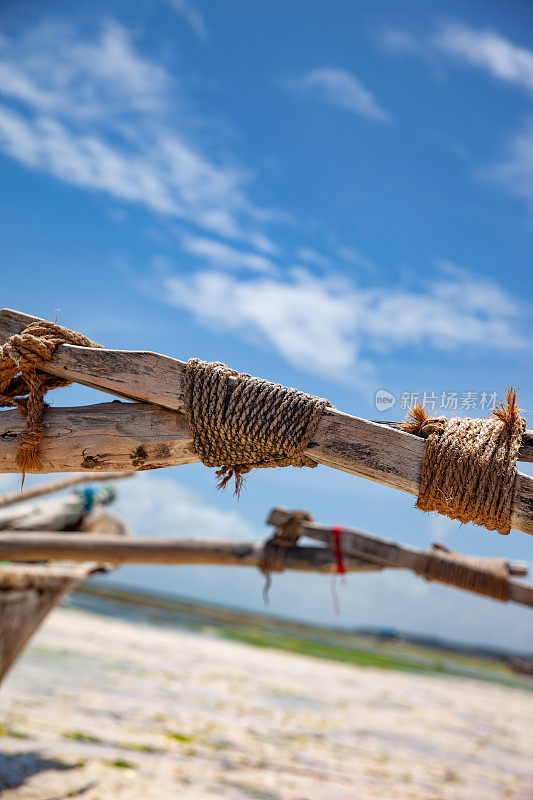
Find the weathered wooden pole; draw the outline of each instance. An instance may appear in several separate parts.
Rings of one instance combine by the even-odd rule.
[[[98,535],[98,531],[89,535],[72,534],[64,535],[49,531],[26,533],[8,531],[0,533],[0,559],[19,560],[34,562],[47,560],[88,561],[100,561],[121,564],[143,563],[173,565],[189,565],[193,564],[260,567],[263,563],[264,544],[260,542],[240,542],[209,540],[162,538],[114,539]],[[334,573],[337,569],[337,561],[334,554],[322,547],[283,547],[283,568],[292,570]],[[383,567],[361,559],[346,557],[345,569],[353,571],[376,571]]]
[[[117,402],[81,408],[47,409],[43,419],[45,433],[38,452],[46,472],[73,471],[125,471],[150,469],[199,461],[184,410],[184,383],[185,363],[156,353],[120,351],[79,347],[65,344],[59,346],[50,361],[42,365],[43,371],[139,402],[126,404]],[[390,426],[354,417],[333,409],[326,409],[305,454],[315,462],[369,479],[417,496],[425,446],[423,439]],[[26,425],[17,411],[5,411],[0,414],[0,472],[19,472],[15,460],[18,447],[17,438]],[[517,473],[511,521],[511,527],[533,535],[533,478]],[[0,342],[38,318],[4,309],[0,314]],[[529,432],[521,450],[521,459],[531,460],[533,451]]]

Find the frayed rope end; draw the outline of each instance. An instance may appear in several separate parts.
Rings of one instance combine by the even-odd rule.
[[[520,419],[520,414],[523,410],[518,404],[517,389],[511,386],[506,388],[505,399],[498,401],[498,407],[493,410],[492,415],[503,422],[510,430]]]
[[[241,465],[229,467],[225,466],[220,467],[216,472],[217,482],[217,490],[225,489],[233,477],[235,482],[234,490],[234,494],[238,499],[245,484],[245,474],[251,471],[251,468]]]
[[[429,418],[429,414],[422,404],[419,403],[411,409],[410,409],[406,420],[402,421],[401,426],[402,430],[415,435],[419,435],[424,424]]]
[[[44,470],[44,466],[38,454],[39,445],[44,434],[44,428],[40,426],[35,428],[24,431],[18,438],[19,449],[15,459],[15,463],[22,475],[21,489],[24,484],[25,476],[26,472],[40,472]]]

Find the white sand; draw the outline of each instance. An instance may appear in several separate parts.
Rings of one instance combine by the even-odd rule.
[[[501,800],[530,800],[533,796],[533,693],[472,680],[426,676],[350,666],[247,646],[210,637],[103,618],[83,612],[61,609],[52,615],[6,681],[0,694],[3,729],[30,737],[1,736],[0,765],[1,800],[56,800],[74,796],[90,800],[199,800],[220,798],[278,800]],[[79,735],[95,737],[97,741],[79,741]],[[115,761],[127,762],[133,769],[113,765]],[[176,733],[183,741],[167,736]]]

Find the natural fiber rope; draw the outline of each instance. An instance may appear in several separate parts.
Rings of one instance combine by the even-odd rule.
[[[12,336],[0,347],[0,407],[17,407],[27,421],[25,430],[18,438],[19,449],[15,461],[22,473],[43,471],[43,465],[38,455],[39,444],[44,434],[44,428],[41,423],[43,410],[45,406],[44,395],[48,390],[69,385],[70,381],[45,374],[39,370],[40,366],[51,359],[58,345],[66,343],[87,347],[102,347],[83,335],[48,321],[38,321],[29,324],[21,333]]]
[[[414,571],[429,581],[434,580],[497,599],[505,602],[509,601],[509,568],[507,559],[489,558],[464,555],[453,551],[440,544],[434,544],[431,548],[421,553],[415,566]]]
[[[297,543],[300,535],[297,530],[303,521],[313,521],[312,517],[308,512],[294,510],[283,525],[277,528],[273,536],[264,543],[259,565],[260,569],[266,577],[263,591],[264,601],[268,605],[271,582],[271,573],[284,571],[285,565],[285,557],[287,548],[294,547]]]
[[[207,362],[194,358],[187,363],[185,383],[185,404],[196,450],[202,462],[209,467],[218,467],[219,487],[224,487],[231,478],[235,477],[235,492],[239,493],[244,475],[254,468],[268,468],[280,466],[315,467],[316,463],[303,454],[311,439],[325,407],[331,404],[326,400],[243,373],[239,373],[218,362]]]
[[[515,389],[508,389],[505,403],[501,401],[490,417],[480,419],[460,418],[430,418],[423,406],[418,406],[410,411],[410,419],[403,423],[403,430],[427,437],[418,498],[416,507],[424,511],[437,511],[463,523],[471,522],[503,534],[509,534],[518,453],[526,423],[519,413]]]

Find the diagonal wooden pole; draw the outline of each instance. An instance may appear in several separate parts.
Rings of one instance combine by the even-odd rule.
[[[24,488],[24,490],[14,491],[0,495],[0,508],[34,499],[48,494],[55,493],[79,484],[99,481],[97,482],[113,481],[129,477],[135,474],[134,472],[112,472],[108,473],[100,472],[91,475],[83,474],[69,476],[33,486]]]
[[[361,558],[384,568],[403,568],[412,570],[416,569],[418,559],[422,552],[418,549],[374,536],[354,529],[342,527],[342,556]],[[333,553],[334,548],[333,527],[308,520],[302,520],[297,524],[292,533],[301,537],[306,537],[327,544]],[[515,602],[533,607],[533,585],[509,581],[509,599]],[[276,507],[268,514],[267,523],[281,529],[292,517],[294,512],[281,507]],[[508,561],[509,575],[527,575],[529,565],[525,562]]]
[[[371,561],[384,567],[415,569],[417,565],[417,561],[422,551],[417,548],[402,544],[351,528],[342,527],[342,550],[344,554],[351,555]],[[313,521],[303,520],[294,529],[295,534],[321,542],[332,548],[334,544],[333,527]],[[271,510],[266,523],[281,529],[293,516],[294,512],[282,507],[276,507]],[[524,576],[529,573],[529,564],[525,561],[508,561],[509,574]]]

